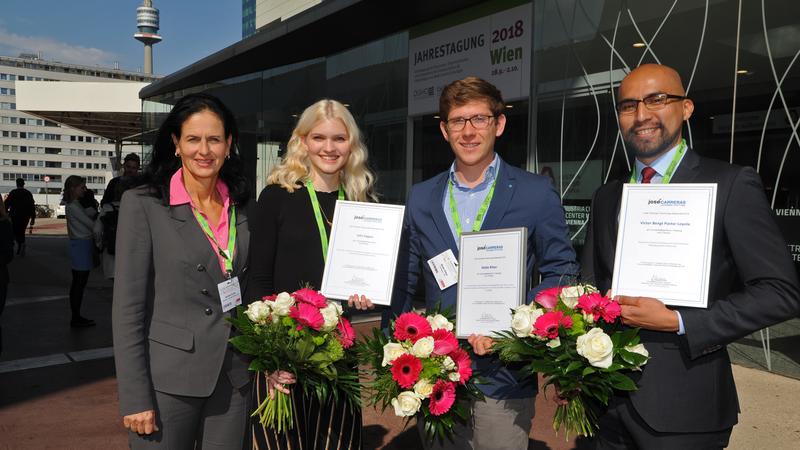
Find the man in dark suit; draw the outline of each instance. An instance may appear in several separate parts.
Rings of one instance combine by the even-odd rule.
[[[25,182],[23,178],[16,178],[16,184],[17,188],[11,191],[6,198],[6,205],[12,224],[14,234],[17,245],[17,255],[25,256],[25,231],[29,224],[32,228],[35,222],[35,204],[33,196],[31,192],[24,188]]]
[[[441,308],[456,311],[456,285],[441,287],[427,262],[449,250],[458,258],[458,243],[461,230],[472,231],[527,226],[528,237],[526,273],[529,281],[536,263],[542,278],[539,288],[550,287],[570,278],[576,271],[575,255],[570,243],[560,200],[549,179],[506,164],[494,151],[495,140],[503,134],[506,123],[502,98],[496,87],[479,78],[469,77],[452,83],[443,90],[440,100],[441,132],[455,154],[455,161],[449,170],[412,187],[408,197],[391,308],[392,317],[409,310],[421,275],[425,292],[426,308],[430,310],[441,302]],[[435,448],[471,449],[527,449],[535,396],[537,387],[535,382],[520,383],[516,374],[500,366],[497,358],[489,354],[493,341],[487,336],[472,335],[469,340],[476,355],[477,368],[488,383],[479,386],[488,398],[472,407],[473,418],[469,427],[457,430],[454,442],[434,443]],[[384,318],[384,326],[388,325],[388,313]]]
[[[651,357],[637,382],[640,389],[627,395],[619,394],[611,400],[608,410],[600,417],[597,449],[635,448],[655,449],[680,448],[723,448],[727,446],[732,428],[737,423],[738,401],[726,345],[752,332],[795,316],[800,312],[800,287],[786,247],[767,203],[759,177],[753,169],[701,157],[681,138],[682,125],[692,114],[695,105],[686,96],[678,73],[665,65],[647,64],[633,70],[620,84],[617,108],[621,132],[627,148],[637,157],[631,182],[654,183],[717,183],[717,191],[708,306],[704,308],[669,308],[656,298],[619,296],[624,323],[642,328],[641,338]],[[604,292],[611,287],[622,185],[624,181],[612,181],[598,189],[594,196],[586,244],[582,255],[583,277]]]

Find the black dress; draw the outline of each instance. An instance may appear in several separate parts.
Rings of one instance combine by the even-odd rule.
[[[292,292],[309,284],[315,288],[320,288],[324,267],[320,237],[312,205],[305,187],[298,187],[292,194],[278,185],[270,185],[263,190],[257,203],[251,237],[249,283],[246,294],[248,298],[257,298],[285,291]],[[361,437],[362,419],[360,409],[352,410],[344,400],[335,405],[330,399],[321,405],[315,396],[304,396],[300,385],[292,388],[292,399],[294,406],[294,428],[279,435],[272,430],[263,428],[255,417],[250,421],[254,449],[358,449],[362,448]],[[315,192],[325,218],[332,219],[338,193]],[[266,395],[266,380],[263,374],[258,374],[254,386],[255,408]],[[329,226],[325,223],[327,233],[331,234]]]

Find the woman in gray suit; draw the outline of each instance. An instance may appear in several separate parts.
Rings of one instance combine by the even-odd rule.
[[[249,231],[246,206],[250,195],[236,146],[238,133],[233,115],[217,98],[203,94],[192,94],[178,101],[159,130],[144,186],[125,192],[121,202],[116,245],[116,274],[112,315],[115,357],[121,414],[133,449],[156,448],[179,449],[241,449],[245,431],[250,379],[247,360],[228,343],[232,328],[225,320],[242,301],[248,257]]]

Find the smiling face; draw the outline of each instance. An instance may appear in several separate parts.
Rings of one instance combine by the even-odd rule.
[[[454,131],[449,129],[446,121],[458,118],[470,118],[477,115],[492,116],[493,114],[487,101],[472,101],[460,106],[451,108],[448,115],[440,124],[441,131],[445,139],[450,145],[454,153],[458,166],[463,166],[484,168],[490,164],[494,156],[494,146],[496,138],[502,135],[506,121],[505,115],[501,114],[497,117],[490,119],[487,127],[483,129],[476,129],[471,122],[467,122],[460,131]]]
[[[633,114],[618,114],[620,129],[627,148],[631,149],[639,160],[648,164],[680,142],[683,122],[691,116],[694,106],[690,99],[669,101],[663,108],[653,111],[646,108],[641,101]],[[662,93],[681,96],[685,95],[679,75],[669,67],[653,64],[647,64],[639,67],[626,76],[620,85],[618,101],[629,100],[639,100],[656,93]]]
[[[217,177],[224,162],[229,153],[232,140],[231,136],[226,137],[223,123],[219,116],[209,110],[203,110],[190,116],[182,124],[180,138],[172,136],[176,149],[176,155],[180,157],[185,177],[190,176],[196,180],[213,179]]]
[[[344,123],[338,119],[324,119],[317,123],[302,140],[308,150],[308,155],[315,177],[323,177],[338,176],[339,172],[346,166],[350,153],[350,139]]]

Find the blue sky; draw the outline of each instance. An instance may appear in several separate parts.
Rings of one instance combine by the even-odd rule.
[[[0,55],[15,56],[22,52],[31,53],[42,50],[44,59],[71,63],[112,67],[117,60],[121,69],[135,71],[143,67],[143,45],[132,37],[136,29],[136,8],[142,4],[142,0],[1,0],[0,5]],[[241,0],[153,0],[154,6],[160,10],[160,31],[163,41],[154,46],[154,71],[158,74],[167,75],[240,40],[241,36]]]

